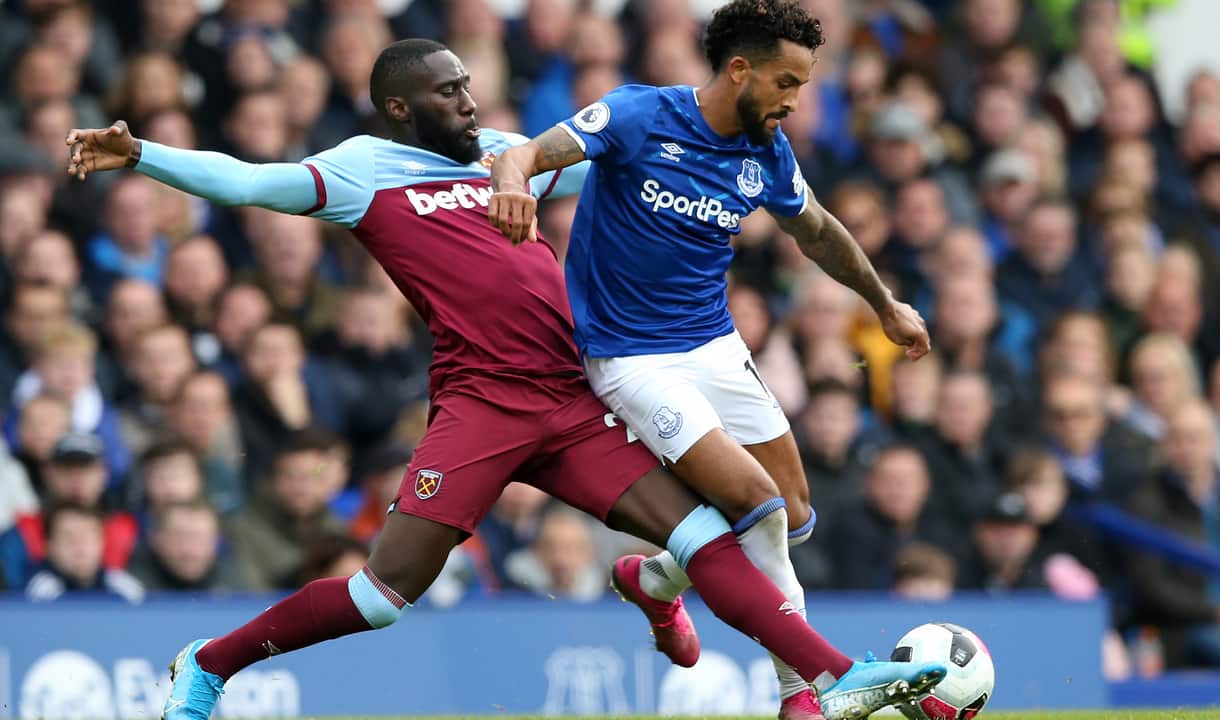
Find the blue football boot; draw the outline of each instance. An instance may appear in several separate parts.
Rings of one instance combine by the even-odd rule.
[[[822,710],[827,720],[858,720],[888,706],[908,703],[932,688],[946,676],[946,667],[940,663],[923,663],[876,661],[870,652],[863,662],[855,662],[845,674],[818,695]]]
[[[180,651],[170,665],[171,689],[160,720],[208,720],[223,691],[224,682],[219,676],[201,669],[195,657],[196,653],[208,640],[195,640]]]

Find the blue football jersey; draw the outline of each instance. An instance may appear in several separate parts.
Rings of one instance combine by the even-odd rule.
[[[687,351],[734,330],[727,308],[726,273],[733,256],[730,238],[739,232],[741,219],[760,206],[777,215],[794,216],[804,210],[806,186],[786,137],[778,130],[771,145],[754,145],[743,135],[730,138],[717,134],[703,119],[694,88],[629,85],[618,88],[559,125],[579,143],[593,164],[580,194],[566,262],[566,279],[577,344],[583,354],[593,357],[615,357]]]

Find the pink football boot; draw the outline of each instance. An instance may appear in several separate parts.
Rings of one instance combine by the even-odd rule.
[[[641,555],[628,555],[618,559],[613,566],[611,584],[623,600],[632,602],[642,610],[652,626],[656,649],[666,655],[674,664],[684,667],[691,667],[697,662],[700,652],[700,643],[694,627],[680,597],[669,603],[654,599],[645,592],[639,583],[640,565],[646,558]]]
[[[818,701],[812,690],[805,690],[782,701],[778,716],[779,720],[825,720]]]

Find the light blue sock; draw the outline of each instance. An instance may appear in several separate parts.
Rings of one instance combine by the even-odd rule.
[[[410,604],[391,588],[375,576],[367,566],[349,578],[348,590],[353,602],[359,611],[372,628],[380,629],[393,624]]]

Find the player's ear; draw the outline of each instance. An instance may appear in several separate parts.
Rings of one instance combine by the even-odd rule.
[[[731,80],[736,84],[741,84],[746,81],[752,68],[748,59],[740,55],[736,55],[729,60],[725,67],[727,73]]]
[[[399,123],[406,123],[410,121],[411,115],[409,108],[403,98],[391,96],[385,98],[384,105],[385,114],[390,119]]]

